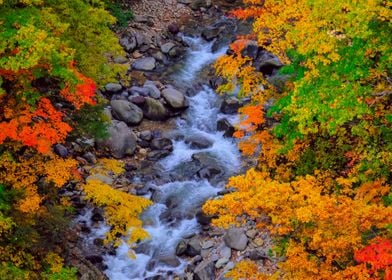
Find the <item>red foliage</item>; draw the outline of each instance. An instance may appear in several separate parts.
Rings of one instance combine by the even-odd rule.
[[[386,239],[376,238],[374,242],[366,247],[362,249],[355,252],[354,257],[355,260],[360,263],[365,263],[371,265],[370,273],[373,274],[377,271],[381,270],[385,270],[385,280],[392,280],[392,244],[390,240]]]

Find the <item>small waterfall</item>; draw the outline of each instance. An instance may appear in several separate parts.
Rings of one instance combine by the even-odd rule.
[[[112,280],[144,279],[160,275],[165,279],[171,279],[172,274],[183,274],[187,262],[178,258],[175,254],[176,245],[182,239],[187,238],[199,232],[200,228],[195,218],[195,211],[209,198],[214,197],[222,187],[223,182],[214,184],[204,179],[187,178],[183,180],[173,181],[164,185],[156,186],[157,191],[154,195],[155,204],[143,213],[142,217],[147,231],[150,235],[151,239],[144,241],[135,248],[136,259],[129,258],[127,244],[122,244],[116,251],[116,255],[105,255],[104,259],[107,266],[106,274]],[[187,112],[186,119],[177,119],[177,128],[173,133],[181,136],[174,139],[172,154],[157,163],[166,172],[175,176],[179,169],[188,164],[197,153],[210,158],[225,171],[225,178],[235,173],[240,168],[240,156],[233,139],[223,137],[223,133],[216,130],[217,120],[223,116],[219,111],[219,97],[209,86],[205,86],[197,94],[189,98],[190,107]],[[183,39],[191,46],[181,70],[172,76],[173,81],[189,85],[197,76],[199,71],[210,64],[226,52],[226,48],[214,53],[211,50],[212,42],[206,42],[201,38],[193,38],[187,37]],[[193,149],[185,139],[194,136],[201,137],[212,143],[210,147],[203,149]],[[236,119],[231,116],[224,116],[233,121]]]

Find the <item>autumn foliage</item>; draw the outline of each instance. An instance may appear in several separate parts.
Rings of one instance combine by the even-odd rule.
[[[231,13],[240,19],[253,18],[253,31],[258,43],[241,38],[231,46],[232,54],[220,58],[216,64],[216,71],[228,81],[218,89],[227,94],[239,86],[239,94],[251,96],[251,103],[241,109],[241,118],[235,136],[241,139],[239,146],[245,155],[257,157],[258,165],[244,174],[231,178],[227,186],[237,191],[208,202],[203,207],[205,213],[219,216],[213,222],[216,226],[226,227],[243,224],[250,219],[260,228],[267,228],[276,241],[271,255],[285,258],[279,264],[279,269],[271,275],[263,275],[257,267],[262,264],[244,260],[227,276],[240,279],[391,279],[392,198],[391,189],[392,170],[391,67],[391,4],[386,1],[339,1],[244,0],[246,7]],[[272,78],[262,74],[245,51],[250,44],[256,44],[265,51],[273,52],[285,64],[275,76],[285,81],[283,86],[275,84]]]

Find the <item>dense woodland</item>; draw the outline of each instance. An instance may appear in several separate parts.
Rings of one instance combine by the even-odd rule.
[[[226,276],[236,279],[392,279],[392,155],[392,82],[391,77],[392,53],[392,5],[389,1],[294,0],[244,0],[244,8],[233,11],[229,16],[253,20],[253,33],[238,39],[230,47],[230,52],[215,63],[216,72],[227,82],[219,87],[219,93],[229,93],[239,87],[241,96],[250,96],[251,102],[240,109],[241,119],[234,136],[240,139],[239,147],[245,156],[257,157],[258,163],[244,174],[230,178],[227,186],[236,190],[217,199],[210,200],[202,207],[205,213],[214,217],[213,225],[226,228],[253,220],[260,229],[268,229],[273,236],[275,245],[270,256],[283,257],[274,275],[263,275],[253,261],[243,260]],[[138,216],[151,202],[146,199],[116,190],[99,181],[84,182],[78,171],[78,161],[72,158],[61,158],[52,151],[54,145],[82,135],[104,139],[106,124],[102,111],[104,99],[95,92],[106,83],[123,77],[127,69],[113,62],[114,57],[123,53],[114,30],[116,24],[126,24],[129,14],[119,13],[115,2],[100,0],[88,1],[30,0],[0,0],[0,279],[76,279],[76,269],[65,265],[58,239],[68,226],[72,203],[58,194],[65,185],[72,184],[83,190],[86,199],[104,209],[107,222],[112,226],[106,241],[115,243],[132,228],[130,244],[147,237]],[[285,65],[274,80],[263,77],[248,55],[251,39],[257,39],[258,46],[277,55]],[[124,163],[113,159],[102,159],[91,173],[124,172]]]

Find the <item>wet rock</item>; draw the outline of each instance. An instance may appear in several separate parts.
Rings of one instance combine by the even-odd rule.
[[[138,124],[142,121],[143,117],[143,112],[139,107],[132,103],[127,101],[121,100],[111,100],[110,104],[112,108],[112,113],[113,117],[130,125],[136,125]]]
[[[208,41],[212,41],[214,39],[219,36],[222,31],[222,29],[220,28],[207,28],[203,30],[201,35],[202,35],[203,38]]]
[[[228,229],[224,237],[225,244],[229,247],[236,250],[241,251],[242,251],[246,248],[248,241],[248,239],[244,232],[245,231],[241,228],[232,228]]]
[[[233,125],[225,118],[218,120],[217,125],[217,130],[220,131],[224,131],[224,137],[232,137],[235,131],[235,129]]]
[[[143,71],[150,71],[154,70],[156,66],[156,62],[155,58],[151,57],[144,57],[146,58],[141,58],[136,60],[132,65],[133,69]]]
[[[225,258],[221,258],[215,263],[215,267],[219,269],[220,268],[224,267],[229,261],[229,259]]]
[[[183,255],[186,251],[187,247],[187,243],[183,240],[179,241],[179,242],[176,247],[176,255],[179,256]]]
[[[167,150],[172,151],[173,149],[173,145],[171,140],[167,138],[156,138],[151,141],[151,148],[155,150]]]
[[[167,87],[162,91],[162,95],[167,102],[172,108],[177,109],[183,109],[188,107],[188,104],[186,99],[183,93],[171,87]]]
[[[175,44],[172,42],[168,42],[166,43],[162,45],[161,44],[161,49],[162,53],[167,54],[171,51],[170,50],[174,48],[175,46],[176,48],[176,44]]]
[[[174,23],[169,24],[168,29],[169,32],[175,35],[180,32],[180,29],[177,23],[174,22]]]
[[[65,158],[69,155],[68,151],[66,147],[60,144],[56,144],[54,147],[54,152],[59,156],[63,158]]]
[[[99,222],[104,221],[103,212],[103,210],[99,208],[94,208],[92,212],[92,215],[91,220],[94,222]]]
[[[142,87],[148,89],[148,95],[153,98],[155,99],[159,99],[161,97],[161,93],[160,91],[153,81],[151,81],[147,80]]]
[[[141,96],[131,96],[127,99],[131,102],[136,105],[141,106],[146,102],[146,101],[145,97]]]
[[[166,150],[155,150],[157,151],[152,151],[147,155],[147,159],[151,161],[157,161],[161,159],[170,155],[170,152]]]
[[[96,156],[92,153],[90,152],[86,152],[83,156],[89,163],[94,164],[97,162]]]
[[[131,95],[135,95],[148,96],[150,91],[149,89],[144,87],[132,86],[132,87],[128,89],[128,91]]]
[[[204,260],[198,264],[194,270],[194,279],[197,280],[208,280],[215,279],[215,267],[213,262],[209,260]]]
[[[121,91],[122,89],[122,88],[121,84],[117,83],[109,83],[105,85],[105,88],[107,92],[113,93],[117,93]]]
[[[168,111],[161,102],[152,98],[147,97],[146,99],[145,97],[145,103],[142,108],[143,110],[144,116],[148,119],[157,121],[161,121],[165,120],[169,117],[169,113]]]
[[[207,8],[211,7],[212,3],[212,1],[210,0],[192,0],[190,4],[191,9],[195,10],[199,10],[201,8]]]
[[[218,175],[222,175],[223,174],[223,170],[215,166],[208,166],[199,170],[197,174],[200,178],[206,179],[210,181],[213,179],[217,179],[218,177]]]
[[[159,262],[167,265],[172,267],[176,267],[180,265],[181,264],[177,257],[173,256],[162,256],[158,258]]]
[[[190,239],[187,245],[186,254],[189,256],[193,257],[200,254],[202,248],[200,243],[200,239],[197,237],[193,237],[195,238]]]
[[[194,135],[186,138],[185,141],[186,144],[190,145],[190,148],[195,149],[205,149],[210,147],[213,145],[213,141],[201,135]]]
[[[109,136],[107,139],[98,141],[97,144],[98,149],[110,151],[112,155],[116,158],[122,158],[126,155],[132,155],[136,148],[136,141],[137,139],[135,135],[128,127],[125,123],[121,121],[113,120],[111,124],[108,129]]]
[[[220,111],[225,114],[236,114],[241,106],[240,101],[235,97],[230,97],[225,99],[224,99],[221,106]]]
[[[145,130],[140,132],[140,137],[142,140],[149,141],[152,139],[152,132],[149,130]]]
[[[202,225],[208,225],[210,224],[213,217],[211,216],[206,215],[202,210],[199,210],[196,214],[196,220]]]
[[[111,185],[112,185],[113,181],[114,180],[110,177],[103,174],[97,173],[95,174],[90,175],[86,178],[86,182],[93,181],[91,180],[99,181],[106,184]]]

